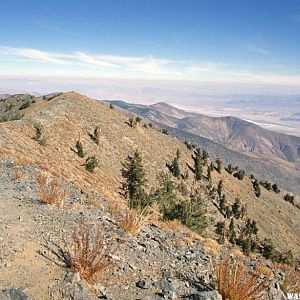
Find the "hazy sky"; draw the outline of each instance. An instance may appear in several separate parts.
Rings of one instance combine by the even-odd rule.
[[[0,76],[5,77],[32,76],[41,77],[45,76],[74,78],[78,77],[95,78],[102,77],[152,79],[251,82],[259,83],[300,85],[300,0],[294,0],[155,0],[9,0],[0,0]]]

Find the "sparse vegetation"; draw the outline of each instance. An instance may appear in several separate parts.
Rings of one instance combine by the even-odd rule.
[[[44,204],[54,205],[55,206],[59,208],[63,208],[64,204],[65,201],[68,195],[68,190],[65,184],[61,179],[57,178],[51,178],[47,176],[46,176],[44,181],[42,181],[37,190],[37,192],[41,199]]]
[[[169,135],[169,133],[167,129],[166,128],[162,128],[164,129],[161,129],[161,132],[166,135]]]
[[[121,173],[124,179],[122,186],[122,190],[123,194],[128,200],[128,205],[130,209],[136,208],[143,210],[149,203],[149,198],[145,191],[145,185],[147,181],[145,171],[144,172],[143,159],[141,154],[137,149],[133,155],[128,155],[126,160],[122,164],[123,166],[121,170]]]
[[[220,175],[221,173],[223,164],[221,160],[222,159],[217,158],[219,159],[216,159],[216,165],[217,163],[216,170]]]
[[[20,106],[19,110],[23,110],[29,107],[30,107],[31,103],[31,102],[32,101],[28,100],[26,101]]]
[[[75,146],[77,151],[77,155],[82,158],[87,154],[84,152],[84,151],[82,142],[79,140],[77,141]]]
[[[203,173],[202,162],[202,158],[201,149],[199,148],[197,148],[194,153],[194,157],[193,155],[192,157],[194,161],[194,169],[195,179],[198,180],[198,181],[202,179]]]
[[[99,275],[103,277],[105,270],[113,265],[113,261],[112,256],[117,249],[118,245],[116,241],[114,245],[112,241],[105,237],[104,232],[105,228],[101,228],[100,226],[94,226],[82,223],[80,225],[75,227],[72,236],[72,243],[70,251],[71,265],[71,269],[75,272],[79,272],[80,276],[88,282],[93,283],[99,280]]]
[[[7,114],[0,117],[0,123],[2,123],[16,120],[20,120],[23,116],[23,114],[17,113],[13,114]]]
[[[234,300],[253,300],[264,299],[267,289],[267,285],[265,280],[261,279],[259,274],[249,270],[247,263],[240,258],[232,256],[227,255],[221,258],[216,267],[217,281],[217,288],[223,299]]]
[[[89,135],[91,139],[95,144],[99,145],[100,139],[100,129],[99,127],[95,127],[94,131],[92,132],[94,133],[89,133]]]
[[[295,196],[291,194],[285,194],[284,196],[284,200],[292,204],[293,205],[295,205]]]
[[[257,198],[259,198],[261,194],[261,191],[260,186],[258,180],[254,179],[254,181],[252,182],[255,194]]]
[[[99,162],[95,155],[94,155],[92,156],[91,156],[86,159],[85,166],[86,170],[90,172],[90,173],[94,173],[95,168],[98,167],[99,163]]]
[[[35,133],[34,137],[31,138],[36,141],[42,146],[46,146],[46,140],[42,135],[43,130],[43,126],[39,123],[35,123],[37,124],[34,124]]]
[[[181,176],[180,163],[180,153],[179,149],[177,149],[175,158],[173,160],[170,164],[167,163],[166,165],[173,176],[179,178]]]
[[[142,120],[143,119],[138,116],[136,117],[130,116],[128,120],[128,125],[133,128],[134,128],[138,127],[136,126],[139,125]]]

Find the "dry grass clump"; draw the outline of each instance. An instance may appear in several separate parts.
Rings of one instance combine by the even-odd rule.
[[[57,178],[50,179],[50,177],[46,177],[45,181],[40,178],[40,182],[42,182],[39,186],[37,192],[41,199],[44,204],[48,204],[53,205],[59,208],[63,208],[65,199],[67,198],[68,192],[66,185],[61,179]]]
[[[103,278],[106,269],[113,264],[112,256],[115,252],[117,250],[118,244],[114,244],[109,240],[104,237],[104,230],[99,226],[93,226],[89,224],[81,223],[79,226],[75,227],[72,236],[72,246],[70,250],[71,265],[71,269],[75,272],[79,272],[80,276],[88,282],[93,283],[102,276]]]
[[[274,278],[274,274],[272,270],[269,268],[260,264],[257,264],[255,268],[255,269],[258,273],[263,275],[271,279],[272,278]]]
[[[281,289],[286,293],[299,293],[300,289],[300,272],[297,270],[292,269],[288,271],[287,272],[284,281],[281,286]]]
[[[19,181],[23,179],[25,175],[23,173],[19,168],[14,168],[13,171],[12,175],[15,180]]]
[[[146,207],[141,211],[139,211],[134,209],[130,209],[124,205],[125,206],[118,204],[120,203],[111,203],[108,208],[109,213],[113,216],[117,223],[119,227],[135,236],[137,236],[145,225],[147,224],[149,220],[152,216],[152,212],[149,212],[150,208]]]
[[[121,220],[119,222],[120,227],[124,229],[126,231],[130,233],[134,236],[137,236],[145,225],[146,225],[151,215],[147,212],[147,207],[140,212],[138,212],[132,209],[127,209],[125,210],[125,214]]]
[[[249,270],[249,269],[246,263],[242,258],[233,256],[232,257],[227,253],[226,257],[225,257],[218,263],[216,268],[217,284],[217,288],[223,299],[232,300],[253,300],[264,299],[266,290],[267,288],[265,280],[260,279],[260,275]]]

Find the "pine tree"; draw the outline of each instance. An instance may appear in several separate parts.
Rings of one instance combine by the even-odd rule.
[[[169,169],[172,175],[177,178],[180,178],[181,174],[180,165],[180,151],[181,150],[177,149],[176,155],[171,164],[167,164],[167,166]]]
[[[274,183],[272,186],[272,190],[276,193],[280,193],[280,190],[277,184]]]
[[[136,150],[133,155],[129,155],[125,161],[122,165],[121,173],[124,179],[122,187],[125,196],[128,200],[128,204],[129,208],[139,208],[143,209],[148,203],[147,202],[148,200],[144,189],[147,181],[146,176],[144,169],[142,156],[138,150]]]
[[[77,155],[82,158],[84,157],[86,153],[85,153],[83,149],[83,145],[81,141],[79,139],[76,143],[76,146],[75,146],[77,150]]]
[[[100,131],[99,127],[95,127],[94,131],[92,132],[94,133],[89,133],[89,135],[91,139],[95,144],[99,145],[100,139]]]
[[[212,180],[211,173],[211,169],[209,166],[207,169],[207,178],[210,183]]]
[[[232,212],[233,216],[237,219],[239,219],[241,215],[241,207],[240,200],[237,198],[236,197],[234,204],[232,206]]]
[[[202,157],[200,148],[197,148],[195,152],[193,157],[192,157],[194,161],[194,165],[195,179],[199,181],[200,180],[202,179],[202,171],[203,173],[202,166]]]
[[[230,222],[229,229],[229,242],[233,244],[235,244],[236,236],[235,228],[234,223],[234,219],[232,218]]]
[[[209,155],[207,151],[205,150],[203,150],[202,155],[202,160],[204,165],[207,165],[209,157]]]
[[[221,245],[222,244],[225,242],[226,235],[226,231],[225,222],[217,222],[215,231],[219,236],[218,241]]]
[[[218,184],[217,191],[219,198],[219,200],[222,196],[223,188],[223,182],[221,179]]]
[[[258,180],[255,179],[253,182],[253,186],[256,197],[259,198],[261,194],[261,191],[260,186]]]
[[[217,166],[216,169],[219,174],[221,174],[222,169],[222,165],[223,165],[221,160],[218,158],[216,161]]]

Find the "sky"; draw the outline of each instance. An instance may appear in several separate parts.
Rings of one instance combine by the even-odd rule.
[[[62,78],[71,80],[77,78],[95,79],[99,78],[189,81],[231,82],[300,86],[300,0],[295,0],[104,0],[0,0],[0,78]]]

